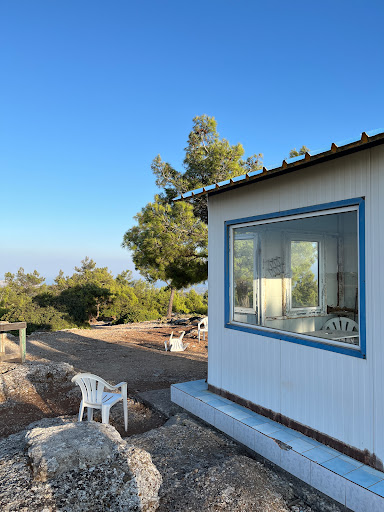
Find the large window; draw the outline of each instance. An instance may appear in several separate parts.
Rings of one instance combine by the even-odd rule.
[[[254,220],[228,222],[228,276],[227,291],[228,315],[227,322],[228,326],[250,327],[266,335],[275,333],[274,337],[278,337],[280,333],[287,335],[291,342],[298,338],[356,350],[361,349],[359,269],[359,225],[359,204],[336,208],[301,210],[287,215],[277,214]]]

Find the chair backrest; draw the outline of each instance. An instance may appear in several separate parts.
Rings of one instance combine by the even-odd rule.
[[[170,341],[166,340],[164,342],[166,352],[167,350],[171,348],[171,344],[173,337],[173,332],[172,330],[169,340]]]
[[[322,328],[324,330],[328,329],[332,330],[347,331],[358,331],[358,325],[355,321],[350,319],[346,317],[334,317],[327,321]]]
[[[108,383],[101,378],[93,374],[84,373],[82,374],[78,374],[72,378],[72,382],[75,382],[81,389],[84,402],[92,404],[96,404],[101,405],[102,401],[103,392],[105,387],[111,387]]]
[[[208,317],[204,317],[199,323],[198,325],[200,329],[204,329],[208,330]]]
[[[168,344],[169,350],[172,351],[183,351],[184,349],[183,339],[185,332],[186,331],[182,331],[180,337],[178,338],[174,338],[173,336],[173,332],[172,330]],[[168,351],[167,346],[165,341],[165,347]]]

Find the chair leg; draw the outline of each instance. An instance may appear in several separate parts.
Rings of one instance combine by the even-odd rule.
[[[110,407],[108,406],[102,405],[102,423],[105,424],[109,424],[109,417]]]
[[[123,400],[124,413],[124,419],[125,431],[129,430],[128,429],[128,415],[127,404],[126,402],[125,404]]]
[[[200,331],[198,331],[198,341],[200,344]]]
[[[127,389],[125,386],[123,389],[122,387],[123,405],[124,419],[125,431],[127,431],[128,425],[128,416],[127,397]]]
[[[93,408],[89,407],[87,407],[87,415],[88,421],[92,421],[93,419]]]
[[[84,408],[83,399],[80,404],[78,420],[80,422],[82,421],[84,410]]]

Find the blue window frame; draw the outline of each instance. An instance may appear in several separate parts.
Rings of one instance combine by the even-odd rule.
[[[365,269],[365,206],[364,197],[280,212],[225,221],[225,328],[241,331],[361,358],[366,358]]]

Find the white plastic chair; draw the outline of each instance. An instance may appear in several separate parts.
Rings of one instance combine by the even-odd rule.
[[[72,378],[72,382],[74,382],[81,388],[82,394],[82,399],[80,405],[78,421],[81,422],[83,417],[84,408],[87,407],[88,422],[93,420],[93,409],[101,409],[102,417],[102,423],[109,424],[109,416],[110,408],[119,401],[123,401],[124,419],[125,431],[127,431],[128,423],[127,390],[127,382],[122,382],[113,387],[101,378],[93,374],[87,373],[83,373],[77,375]],[[104,388],[112,390],[121,389],[121,393],[115,393],[104,392]]]
[[[200,338],[202,332],[203,334],[203,339],[205,342],[205,335],[206,331],[208,334],[208,317],[204,317],[198,324],[198,340],[200,344]]]
[[[322,330],[327,330],[327,329],[331,330],[340,331],[359,331],[358,325],[355,321],[350,319],[346,317],[335,317],[330,319],[326,322],[322,328]]]
[[[185,332],[183,330],[179,338],[173,338],[173,330],[167,343],[167,341],[164,342],[166,351],[185,351],[188,346],[188,344],[184,344],[183,341],[182,342]]]

